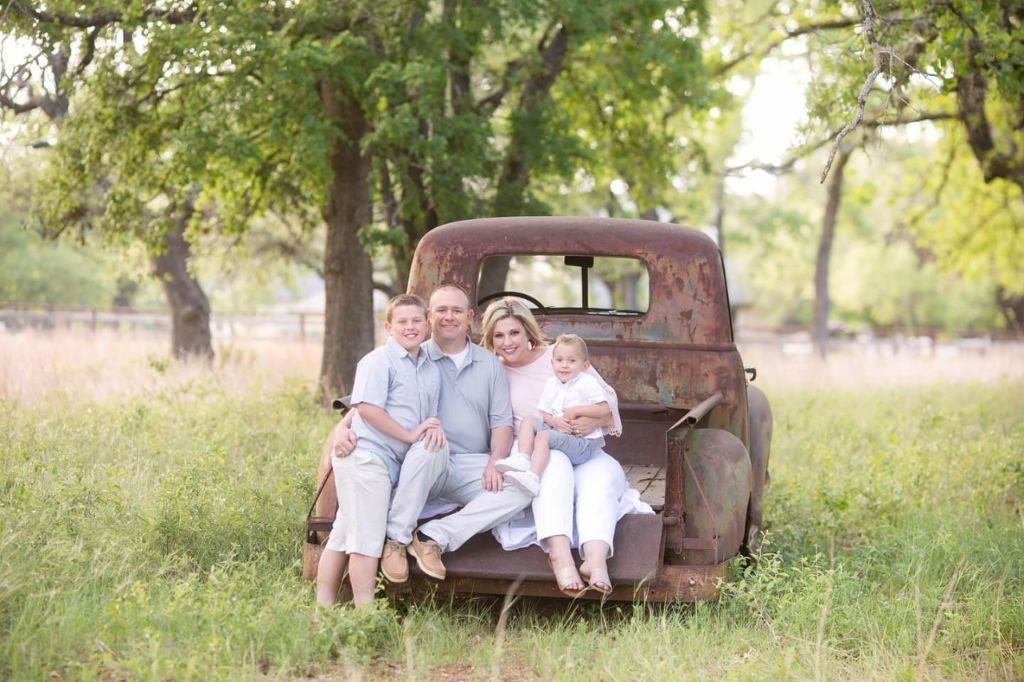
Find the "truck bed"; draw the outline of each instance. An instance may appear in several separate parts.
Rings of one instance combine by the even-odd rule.
[[[640,493],[642,500],[648,504],[656,511],[660,511],[664,508],[666,471],[664,467],[648,465],[623,465],[630,487],[637,489]]]

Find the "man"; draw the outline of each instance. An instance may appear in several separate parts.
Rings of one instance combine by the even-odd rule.
[[[467,293],[455,285],[441,285],[430,297],[428,315],[433,338],[422,346],[432,361],[440,366],[441,382],[438,413],[450,450],[447,459],[429,452],[429,448],[418,451],[414,462],[404,464],[402,481],[394,493],[382,566],[386,575],[402,582],[407,576],[406,548],[416,559],[422,572],[441,580],[447,574],[440,554],[457,549],[475,534],[492,528],[516,515],[530,503],[530,497],[514,487],[505,488],[503,476],[494,465],[507,456],[513,440],[512,413],[505,370],[495,355],[470,342],[468,334],[473,313]],[[463,505],[457,513],[427,523],[414,533],[416,520],[427,499],[443,499]],[[324,455],[347,456],[355,445],[345,419],[333,431]]]

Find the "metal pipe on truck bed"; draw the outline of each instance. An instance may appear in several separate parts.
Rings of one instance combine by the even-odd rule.
[[[706,399],[688,412],[668,429],[669,433],[681,426],[685,425],[692,428],[712,410],[716,406],[724,400],[722,393],[718,392]]]

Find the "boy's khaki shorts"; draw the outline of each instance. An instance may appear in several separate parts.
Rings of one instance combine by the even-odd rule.
[[[381,556],[385,539],[391,492],[391,483],[387,467],[379,457],[367,451],[356,449],[346,457],[332,456],[332,463],[339,507],[326,548],[333,551],[377,557]]]

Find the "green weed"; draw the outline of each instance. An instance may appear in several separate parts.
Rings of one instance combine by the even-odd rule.
[[[0,405],[0,679],[39,679],[53,673],[66,678],[164,679],[434,674],[464,677],[508,676],[567,679],[718,678],[1019,679],[1024,673],[1024,423],[1020,385],[963,385],[864,392],[789,392],[771,396],[776,417],[764,554],[755,568],[735,564],[718,600],[695,605],[550,605],[530,600],[518,601],[499,625],[500,601],[426,598],[365,611],[314,608],[310,586],[298,577],[301,531],[320,443],[333,420],[316,410],[310,390],[300,385],[239,396],[211,381],[198,380],[119,401],[85,404],[58,397],[28,406]]]

